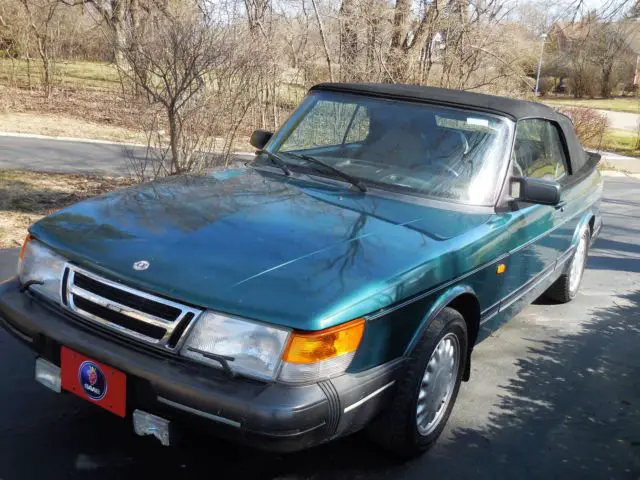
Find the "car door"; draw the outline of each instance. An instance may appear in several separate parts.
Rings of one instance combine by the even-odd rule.
[[[567,247],[566,231],[557,227],[563,225],[565,212],[562,207],[521,203],[513,211],[509,212],[508,231],[508,242],[509,253],[503,286],[503,297],[501,309],[505,308],[530,290],[553,270],[558,257]],[[512,156],[512,176],[555,180],[561,183],[566,181],[568,171],[566,158],[556,125],[546,119],[528,119],[518,121]]]

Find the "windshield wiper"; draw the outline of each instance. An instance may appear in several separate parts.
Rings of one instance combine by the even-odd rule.
[[[320,165],[324,167],[350,183],[356,187],[362,192],[366,192],[367,189],[358,178],[355,177],[324,161],[312,156],[305,154],[287,152],[287,154],[295,158],[306,160],[306,161]]]
[[[280,158],[279,156],[274,153],[267,150],[262,150],[258,153],[263,153],[267,155],[271,162],[280,168],[284,172],[286,176],[290,176],[291,172],[287,165],[285,161]]]

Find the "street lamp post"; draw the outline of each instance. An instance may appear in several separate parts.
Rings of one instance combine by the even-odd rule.
[[[542,34],[540,38],[542,39],[540,54],[537,72],[535,91],[535,94],[538,95],[539,90],[539,86],[540,76],[543,58],[544,47],[547,36],[546,32],[545,34]]]

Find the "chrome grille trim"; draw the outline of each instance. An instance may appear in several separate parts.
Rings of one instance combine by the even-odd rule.
[[[182,345],[190,328],[201,314],[202,310],[191,307],[111,281],[75,265],[67,264],[65,268],[66,274],[66,283],[63,288],[67,308],[80,317],[105,328],[147,344],[169,351],[178,351]],[[75,285],[74,281],[76,272],[106,286],[149,301],[172,307],[180,311],[179,315],[174,319],[165,319],[139,310]],[[113,312],[140,323],[140,327],[149,326],[158,327],[165,330],[161,338],[154,338],[143,333],[130,329],[84,310],[76,305],[75,298],[80,298],[84,301]],[[172,349],[169,342],[174,332],[188,314],[192,314],[192,320]]]

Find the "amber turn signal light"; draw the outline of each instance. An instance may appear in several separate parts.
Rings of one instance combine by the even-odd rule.
[[[26,250],[27,246],[30,241],[34,239],[34,237],[30,234],[28,234],[25,238],[19,253],[19,260],[23,260]]]
[[[365,321],[360,318],[335,327],[315,332],[293,332],[285,349],[282,357],[284,361],[291,363],[309,364],[354,352],[358,347],[364,331]]]
[[[503,274],[506,270],[506,266],[504,263],[497,265],[496,273],[499,275]]]

